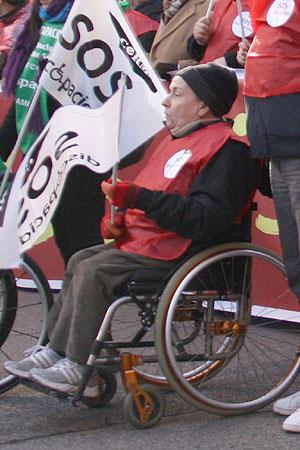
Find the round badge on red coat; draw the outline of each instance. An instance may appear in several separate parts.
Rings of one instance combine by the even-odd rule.
[[[279,27],[287,23],[293,14],[295,9],[295,4],[294,0],[275,0],[271,5],[267,13],[266,19],[268,24],[272,27]]]
[[[241,15],[242,16],[242,20],[245,37],[249,37],[253,34],[253,30],[251,22],[251,17],[249,12],[247,11],[243,11]],[[235,36],[239,37],[243,37],[242,27],[241,23],[241,19],[239,15],[233,20],[232,25],[232,31]]]
[[[167,162],[164,169],[164,176],[169,179],[171,179],[175,178],[181,169],[192,155],[192,154],[191,150],[185,149],[184,149],[175,153]]]

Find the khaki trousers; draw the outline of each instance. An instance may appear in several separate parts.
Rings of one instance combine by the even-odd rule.
[[[171,269],[177,263],[162,261],[139,255],[124,252],[109,245],[99,245],[82,250],[73,255],[69,261],[64,276],[63,287],[55,303],[50,311],[47,325],[50,347],[59,353],[63,354],[70,359],[84,365],[89,355],[91,347],[97,334],[108,307],[116,298],[115,292],[126,286],[126,282],[135,270],[146,268],[160,268]]]

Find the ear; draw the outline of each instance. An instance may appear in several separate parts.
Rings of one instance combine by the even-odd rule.
[[[205,117],[210,114],[210,109],[205,103],[201,101],[200,103],[199,101],[198,115],[200,119]]]

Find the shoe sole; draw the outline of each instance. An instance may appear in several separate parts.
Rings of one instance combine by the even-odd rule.
[[[278,414],[284,416],[289,416],[295,412],[298,408],[289,409],[285,408],[278,407],[274,405],[273,406],[273,411]]]
[[[45,378],[39,376],[31,373],[29,377],[30,380],[34,381],[43,386],[47,388],[51,389],[68,394],[73,394],[77,391],[78,387],[79,386],[76,386],[64,383],[55,383],[45,379]],[[96,386],[94,387],[87,387],[85,390],[83,395],[90,398],[97,397],[98,395],[98,387]]]
[[[298,425],[287,424],[283,424],[282,427],[284,431],[299,433],[300,433],[300,426]]]
[[[30,379],[29,375],[29,371],[27,372],[23,372],[13,368],[8,368],[4,366],[5,370],[11,375],[17,376],[17,377],[29,380]]]

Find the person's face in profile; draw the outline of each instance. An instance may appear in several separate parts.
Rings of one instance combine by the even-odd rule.
[[[203,104],[190,88],[181,76],[175,76],[170,85],[170,93],[164,100],[162,103],[165,109],[165,118],[166,126],[170,131],[172,133],[183,128],[190,123],[200,120],[201,116],[201,111]]]

